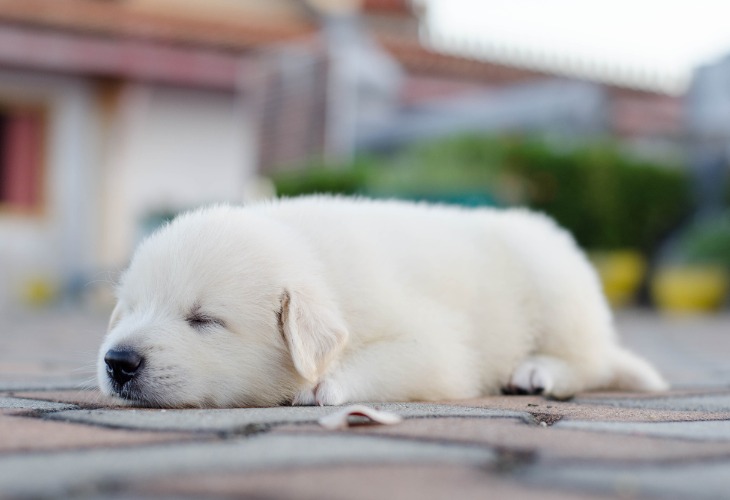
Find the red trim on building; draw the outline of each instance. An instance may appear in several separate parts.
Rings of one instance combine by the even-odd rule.
[[[414,15],[410,0],[363,0],[362,10],[369,13],[387,14],[392,15],[410,16]]]
[[[2,189],[0,193],[0,204],[15,209],[34,209],[40,202],[40,165],[42,146],[42,118],[38,113],[20,110],[6,114],[2,129],[2,154],[0,158],[0,185]]]
[[[125,2],[76,0],[1,0],[0,5],[0,20],[36,26],[107,35],[203,46],[211,46],[233,50],[248,49],[277,42],[292,41],[309,36],[317,31],[317,27],[313,22],[276,21],[254,18],[241,18],[219,21],[197,19],[171,14],[159,14],[139,11],[125,5]]]
[[[388,52],[392,54],[408,70],[416,73],[445,76],[457,79],[462,78],[472,81],[479,81],[491,84],[503,83],[507,84],[542,79],[555,76],[547,73],[482,61],[435,52],[424,47],[416,41],[405,40],[394,37],[379,36],[378,40]]]
[[[183,48],[138,40],[105,38],[14,26],[0,25],[0,65],[105,76],[113,76],[203,87],[224,88],[234,88],[246,61],[241,57],[218,51],[187,47]]]

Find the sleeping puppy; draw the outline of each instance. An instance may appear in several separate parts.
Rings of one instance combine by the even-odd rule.
[[[523,210],[467,209],[390,201],[321,197],[304,197],[242,207],[216,206],[184,214],[142,242],[122,278],[108,333],[99,353],[98,380],[102,391],[148,407],[223,407],[283,405],[334,405],[356,401],[398,401],[472,398],[504,391],[567,398],[579,392],[600,389],[650,391],[664,390],[668,385],[648,363],[620,346],[595,272],[569,235],[544,216]]]

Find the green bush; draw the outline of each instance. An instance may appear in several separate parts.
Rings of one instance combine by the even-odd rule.
[[[676,166],[662,166],[629,157],[613,146],[603,144],[586,146],[569,150],[557,151],[540,142],[514,143],[507,153],[507,167],[526,183],[527,204],[533,208],[546,212],[571,231],[582,246],[592,249],[632,248],[649,252],[669,231],[676,228],[690,210],[691,202],[689,177],[685,172]]]
[[[365,191],[368,195],[378,197],[396,197],[473,206],[498,204],[495,187],[500,163],[496,148],[491,146],[491,141],[470,136],[465,136],[436,142],[416,145],[376,167],[369,175]]]
[[[343,167],[315,166],[299,171],[293,171],[277,175],[274,179],[278,195],[290,197],[305,194],[319,193],[352,195],[358,193],[364,184],[364,171],[357,165]]]
[[[689,179],[685,171],[677,165],[660,165],[631,157],[612,144],[594,144],[577,147],[557,147],[540,140],[518,137],[487,137],[466,135],[413,146],[390,157],[358,159],[352,166],[316,167],[278,176],[274,180],[280,194],[289,196],[314,192],[409,198],[474,205],[524,205],[547,213],[572,232],[583,247],[591,249],[631,248],[644,251],[651,251],[667,233],[676,228],[689,212],[691,203]]]
[[[724,266],[730,272],[730,211],[723,214],[692,224],[680,237],[675,250],[675,260],[690,264],[707,264]]]

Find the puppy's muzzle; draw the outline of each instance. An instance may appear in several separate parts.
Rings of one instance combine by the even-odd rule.
[[[106,354],[104,358],[106,365],[107,373],[112,380],[117,383],[120,388],[138,373],[143,363],[144,359],[139,353],[131,349],[110,349]]]

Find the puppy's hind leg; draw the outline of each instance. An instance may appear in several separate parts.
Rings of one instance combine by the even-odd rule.
[[[617,346],[612,351],[610,360],[611,364],[611,377],[609,382],[605,388],[610,389],[628,391],[655,392],[667,390],[670,386],[657,371],[645,360],[629,351]]]
[[[568,399],[585,388],[581,375],[569,363],[556,357],[545,355],[537,355],[529,357],[520,364],[514,372],[508,385],[501,391],[506,394],[541,394],[559,399]]]
[[[649,392],[666,390],[669,386],[657,371],[647,362],[638,356],[618,346],[613,346],[607,355],[599,359],[594,357],[590,362],[573,363],[557,357],[546,355],[538,355],[532,356],[523,361],[514,372],[507,387],[502,390],[507,394],[542,394],[559,399],[567,399],[582,391],[603,390],[613,390]]]

